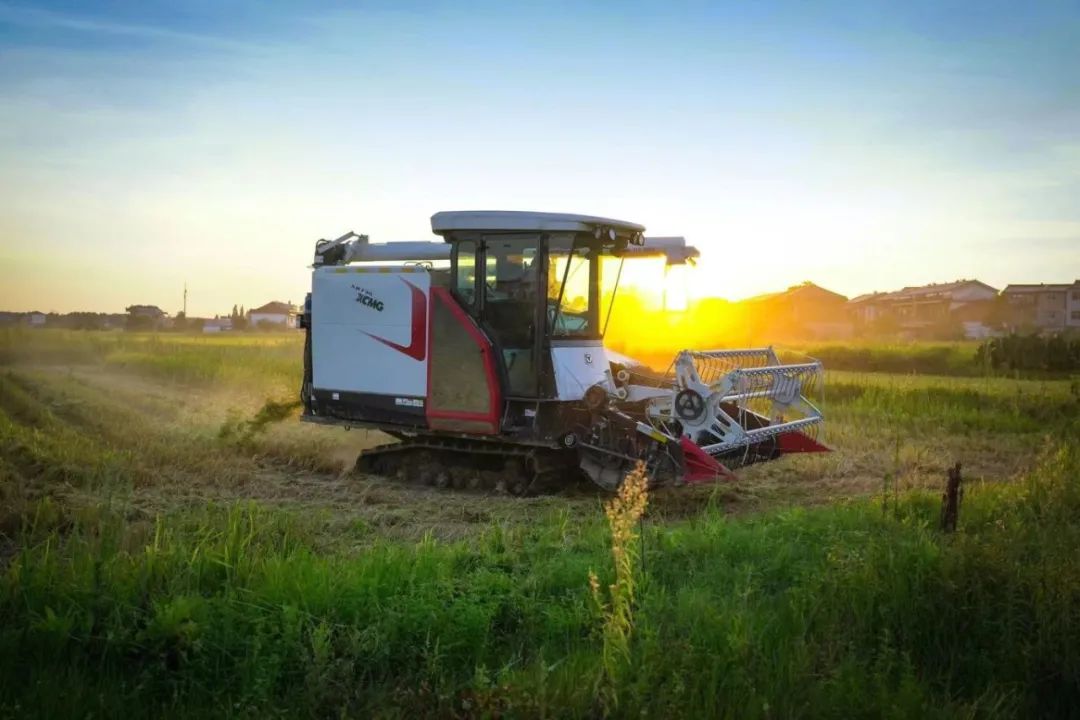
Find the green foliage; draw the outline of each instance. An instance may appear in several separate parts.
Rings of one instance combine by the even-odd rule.
[[[534,517],[520,525],[494,523],[469,541],[404,543],[379,538],[372,525],[354,522],[365,544],[327,546],[325,524],[318,514],[245,503],[209,504],[190,484],[245,486],[264,469],[264,460],[318,468],[319,449],[310,437],[291,443],[269,426],[289,412],[300,370],[297,338],[194,338],[126,333],[0,332],[0,386],[0,717],[315,716],[393,717],[594,716],[599,708],[624,717],[1016,717],[1069,715],[1080,702],[1080,523],[1080,393],[1068,383],[991,377],[953,378],[829,372],[824,406],[831,423],[874,437],[925,439],[947,433],[999,443],[1035,443],[1040,435],[1054,434],[1036,470],[1017,482],[968,486],[956,535],[938,533],[939,497],[889,486],[887,513],[876,498],[734,519],[708,507],[672,523],[647,523],[613,568],[610,528],[599,511]],[[226,387],[268,400],[261,411],[235,416],[221,437],[219,422],[190,423],[171,402],[143,391],[158,385],[205,386],[194,406]],[[622,588],[617,641],[605,644],[588,572],[597,568],[597,586]],[[102,367],[137,384],[131,392],[101,390],[60,367]],[[116,499],[137,486],[188,499],[157,513]],[[619,704],[598,705],[596,677],[608,677]],[[648,572],[637,574],[638,551]]]
[[[1080,336],[1069,337],[1061,334],[1049,336],[1030,335],[1026,336],[1013,334],[1005,337],[989,339],[980,346],[976,357],[977,361],[993,369],[1012,372],[1031,371],[1060,373],[1073,372],[1080,372]]]
[[[799,350],[821,360],[826,368],[833,370],[886,373],[913,373],[950,376],[1019,375],[1030,377],[1050,376],[1057,377],[1080,371],[1080,339],[1060,335],[1046,336],[1011,336],[990,339],[980,344],[969,342],[917,342],[897,343],[875,342],[832,342],[799,346]]]
[[[494,714],[588,716],[595,710],[591,679],[602,669],[603,653],[590,630],[596,618],[585,578],[611,552],[599,519],[568,536],[561,523],[542,523],[529,530],[494,527],[479,543],[461,544],[379,545],[357,556],[315,554],[310,548],[313,529],[290,514],[247,505],[161,518],[135,541],[123,516],[51,527],[40,510],[32,541],[8,561],[0,582],[0,705],[51,716],[197,714],[228,707],[241,714],[394,716]],[[648,581],[638,587],[628,663],[618,676],[619,716],[999,716],[1062,715],[1080,701],[1080,575],[1074,556],[1080,539],[1080,451],[1066,444],[1049,449],[1038,471],[1017,485],[974,487],[966,497],[959,534],[943,538],[936,530],[936,497],[903,495],[897,514],[882,515],[870,501],[813,510],[790,510],[740,522],[713,515],[646,534]]]
[[[1006,378],[943,378],[838,372],[830,371],[827,375],[823,405],[828,423],[856,424],[863,428],[887,426],[903,432],[906,438],[947,433],[1005,434],[1045,433],[1080,416],[1080,393],[1072,392],[1064,381],[1015,380]]]
[[[899,343],[877,342],[832,342],[799,346],[800,350],[821,361],[828,370],[886,373],[911,373],[954,376],[983,375],[985,370],[976,360],[976,344],[961,342],[919,342]]]

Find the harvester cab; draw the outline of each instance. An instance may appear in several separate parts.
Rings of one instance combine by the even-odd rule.
[[[502,485],[517,492],[558,485],[582,471],[603,488],[614,489],[634,463],[645,462],[655,484],[712,480],[730,473],[730,466],[771,459],[785,453],[825,450],[814,437],[822,417],[809,398],[821,382],[821,366],[813,361],[782,365],[771,348],[734,351],[682,351],[665,374],[604,350],[603,334],[626,257],[660,255],[670,264],[692,262],[698,253],[681,238],[646,238],[641,225],[599,217],[549,213],[486,211],[435,213],[431,228],[443,241],[376,244],[354,233],[316,245],[312,284],[302,320],[307,336],[302,394],[305,421],[380,429],[397,440],[365,451],[357,462],[361,470],[403,476],[441,485]],[[601,276],[614,267],[614,283]]]

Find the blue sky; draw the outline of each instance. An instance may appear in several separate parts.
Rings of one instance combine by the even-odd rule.
[[[428,238],[430,214],[443,209],[537,209],[609,215],[643,223],[655,234],[684,234],[704,252],[696,289],[735,299],[809,279],[846,294],[973,276],[1000,287],[1007,282],[1070,281],[1080,275],[1080,3],[376,3],[305,5],[262,3],[0,3],[0,309],[121,311],[129,303],[153,303],[175,312],[186,279],[194,314],[225,312],[233,305],[302,299],[314,240],[354,229],[380,240]]]

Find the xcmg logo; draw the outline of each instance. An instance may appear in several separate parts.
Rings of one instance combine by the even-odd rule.
[[[370,290],[354,285],[350,285],[357,292],[356,301],[362,305],[373,309],[379,312],[384,311],[384,303],[375,297]]]

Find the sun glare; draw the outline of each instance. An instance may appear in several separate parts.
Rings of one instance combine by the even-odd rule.
[[[664,282],[664,310],[670,312],[683,312],[687,310],[688,304],[688,288],[690,269],[688,265],[673,265],[665,267]]]
[[[713,347],[726,342],[736,330],[726,301],[712,296],[707,286],[701,285],[700,270],[690,265],[666,265],[664,258],[630,258],[623,262],[620,275],[618,260],[603,265],[603,298],[606,308],[618,280],[610,321],[606,327],[605,344],[613,350],[624,352],[661,370],[665,368],[677,351],[687,348]]]

